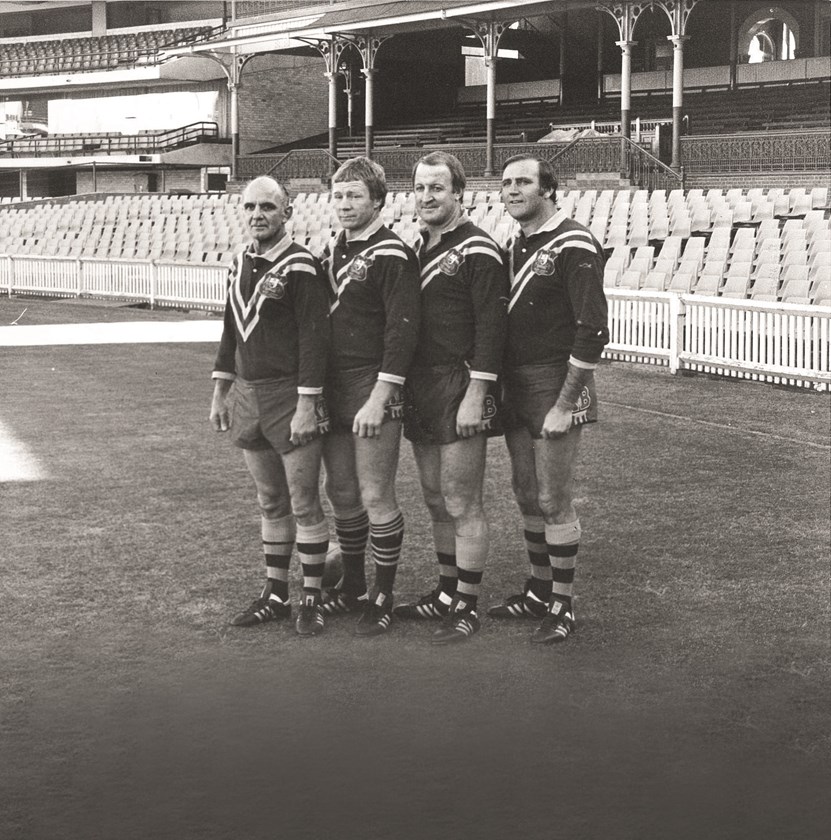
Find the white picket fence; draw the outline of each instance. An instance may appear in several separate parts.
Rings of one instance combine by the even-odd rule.
[[[693,295],[606,289],[610,311],[611,339],[605,354],[607,358],[665,365],[673,372],[695,370],[824,390],[831,388],[831,307],[750,301]],[[39,294],[53,296],[109,298],[147,302],[151,305],[220,310],[224,305],[227,271],[225,267],[168,262],[0,256],[0,289],[9,294]]]
[[[164,306],[206,309],[219,309],[223,308],[226,286],[227,268],[219,264],[210,266],[168,261],[138,261],[111,259],[43,257],[39,256],[0,256],[0,288],[11,294],[40,294],[52,296],[106,298],[147,302],[152,306]]]

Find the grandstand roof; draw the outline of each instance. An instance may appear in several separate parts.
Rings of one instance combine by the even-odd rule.
[[[304,46],[297,38],[326,38],[342,33],[384,30],[386,35],[420,30],[434,26],[445,26],[470,18],[504,20],[512,20],[551,12],[557,6],[573,8],[581,3],[567,3],[562,0],[487,0],[480,2],[469,0],[389,0],[374,3],[369,0],[351,0],[333,7],[311,6],[306,10],[296,9],[257,18],[238,21],[232,29],[233,34],[210,42],[169,51],[169,54],[185,54],[191,52],[231,50],[242,45],[263,49],[289,49]],[[586,0],[585,7],[595,6],[594,0]]]

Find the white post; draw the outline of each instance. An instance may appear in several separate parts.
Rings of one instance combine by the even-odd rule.
[[[669,354],[669,369],[672,374],[676,374],[680,368],[680,359],[683,346],[685,319],[685,305],[680,295],[672,294],[670,298],[670,312],[669,335],[670,339]]]
[[[673,45],[673,130],[671,167],[676,170],[680,168],[681,162],[681,148],[680,139],[683,102],[684,42],[690,36],[667,36]]]

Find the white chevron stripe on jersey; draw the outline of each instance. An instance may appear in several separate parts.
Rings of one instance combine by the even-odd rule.
[[[590,234],[577,231],[570,231],[553,239],[548,247],[539,249],[536,253],[547,250],[554,258],[567,249],[587,250],[596,255],[597,252]],[[536,257],[529,259],[515,275],[514,271],[513,249],[510,253],[509,273],[511,284],[511,295],[508,305],[508,313],[521,295],[534,273],[533,267],[536,261]],[[551,247],[553,242],[561,242],[559,246]]]
[[[330,313],[334,312],[340,301],[341,296],[352,279],[348,276],[348,271],[354,259],[350,261],[335,273],[334,268],[334,259],[333,254],[326,269],[330,284],[337,297],[330,307]],[[406,260],[408,257],[406,248],[403,243],[398,243],[393,240],[385,240],[367,248],[355,256],[363,258],[381,256],[392,256]]]
[[[467,238],[451,249],[461,252],[465,257],[470,254],[479,254],[492,257],[501,265],[503,264],[501,253],[494,242],[481,235],[474,235]],[[446,250],[425,264],[421,271],[421,289],[423,290],[440,271],[439,265],[450,251]]]
[[[244,301],[240,285],[242,270],[242,257],[238,259],[237,272],[232,276],[229,292],[229,300],[238,330],[243,341],[247,341],[259,321],[261,309],[266,299],[261,293],[261,288],[264,277],[258,282],[248,302]],[[275,262],[266,274],[280,271],[284,269],[288,272],[318,274],[310,255],[294,252]]]

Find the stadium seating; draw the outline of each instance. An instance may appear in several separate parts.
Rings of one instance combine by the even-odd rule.
[[[132,65],[167,48],[193,42],[212,34],[211,26],[193,26],[166,30],[149,29],[94,37],[66,37],[62,39],[24,39],[13,44],[6,43],[0,44],[0,76],[22,76],[61,73],[79,73],[106,70]]]
[[[595,233],[608,255],[603,281],[607,287],[702,294],[756,300],[819,301],[827,299],[831,280],[831,236],[827,209],[813,208],[803,216],[766,219],[744,227],[716,226],[713,217],[709,231],[669,234],[643,242],[641,234],[652,210],[666,206],[674,219],[693,217],[693,208],[707,202],[753,203],[772,194],[729,189],[725,195],[719,190],[642,194],[624,190],[571,190],[561,192],[561,207],[574,216],[580,215]],[[26,202],[8,201],[0,202],[0,254],[52,257],[182,261],[212,265],[227,263],[233,250],[246,240],[245,221],[238,194],[183,195],[143,194]],[[337,221],[328,194],[302,192],[294,197],[294,213],[288,227],[295,239],[318,251],[330,240]],[[493,190],[466,191],[463,201],[471,218],[503,244],[518,228]],[[389,192],[382,212],[383,220],[409,242],[415,242],[419,230],[412,191]],[[791,203],[790,190],[773,191],[773,200]],[[814,198],[814,192],[798,188],[794,203]]]

